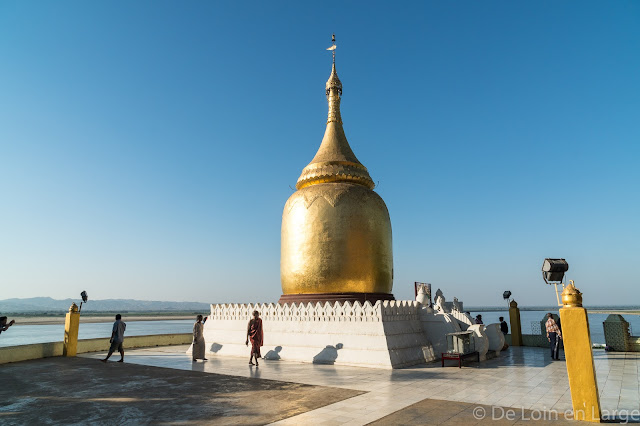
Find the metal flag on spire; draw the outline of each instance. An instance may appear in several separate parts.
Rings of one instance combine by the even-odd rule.
[[[335,39],[335,34],[332,34],[332,39],[333,45],[325,50],[331,50],[332,52],[333,58],[333,62],[335,65],[335,52],[336,48]]]

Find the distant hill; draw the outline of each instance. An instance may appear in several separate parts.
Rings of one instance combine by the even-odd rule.
[[[208,303],[194,302],[181,302],[151,301],[127,299],[116,299],[90,300],[82,306],[82,312],[114,312],[118,311],[125,312],[159,311],[208,311],[210,307]],[[58,300],[47,297],[35,297],[22,299],[16,298],[0,300],[0,312],[7,313],[23,313],[67,311],[73,302],[79,304],[81,300],[68,299]]]

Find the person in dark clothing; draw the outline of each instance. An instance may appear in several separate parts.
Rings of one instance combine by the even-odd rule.
[[[509,330],[508,325],[504,319],[504,317],[499,317],[500,325],[501,332],[506,336],[507,335]]]
[[[116,349],[121,353],[121,358],[118,362],[124,362],[124,352],[123,348],[124,334],[126,328],[126,324],[121,319],[121,315],[117,314],[115,317],[116,320],[113,325],[112,333],[110,341],[111,345],[108,353],[105,359],[100,360],[106,363],[109,358]]]
[[[9,327],[11,327],[15,322],[15,320],[11,320],[11,321],[7,323],[8,318],[6,316],[2,316],[1,318],[0,316],[0,333],[4,332],[2,331],[7,331]]]

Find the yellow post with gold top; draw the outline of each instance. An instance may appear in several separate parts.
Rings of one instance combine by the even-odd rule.
[[[601,422],[601,412],[595,366],[592,351],[592,346],[586,309],[582,307],[582,295],[571,280],[570,284],[562,291],[562,300],[563,306],[560,310],[560,315],[567,369],[574,415],[574,419],[593,422]]]
[[[516,301],[512,300],[509,305],[509,312],[511,328],[511,346],[523,346],[523,341],[521,327],[520,311]]]
[[[65,324],[64,344],[63,351],[63,355],[69,357],[76,356],[77,352],[80,314],[78,306],[73,302],[67,314],[66,313]]]

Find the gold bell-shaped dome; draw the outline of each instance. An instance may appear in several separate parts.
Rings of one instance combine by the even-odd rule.
[[[297,191],[290,197],[285,206],[282,219],[281,242],[281,280],[283,292],[280,302],[300,302],[334,300],[369,300],[392,299],[393,267],[391,226],[388,210],[382,198],[373,191],[374,184],[366,167],[362,165],[353,152],[346,138],[340,112],[342,84],[335,70],[335,44],[331,48],[334,52],[334,59],[331,74],[326,84],[326,95],[329,108],[327,124],[323,140],[314,158],[303,170],[296,184]]]

